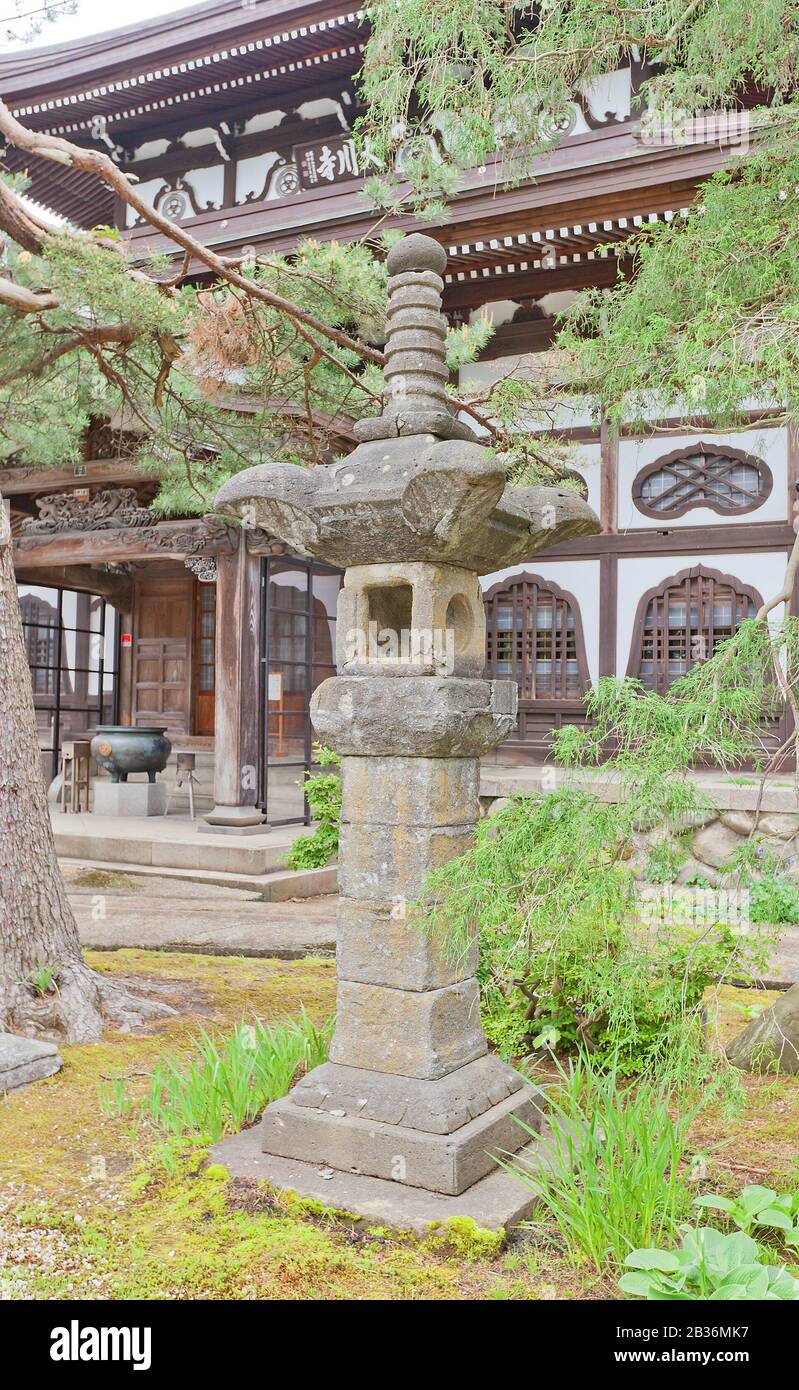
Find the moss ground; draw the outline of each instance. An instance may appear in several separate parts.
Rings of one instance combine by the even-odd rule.
[[[559,1252],[557,1231],[518,1232],[505,1244],[464,1222],[421,1239],[373,1228],[254,1184],[228,1181],[225,1171],[208,1165],[201,1145],[165,1143],[144,1126],[105,1114],[100,1095],[110,1079],[125,1074],[142,1091],[157,1056],[185,1050],[200,1026],[226,1031],[253,1014],[270,1021],[296,1013],[303,1004],[314,1021],[322,1022],[333,1010],[335,977],[330,959],[285,961],[124,951],[88,956],[93,966],[104,973],[142,976],[174,987],[182,1013],[143,1036],[109,1034],[102,1045],[64,1047],[65,1068],[59,1075],[0,1099],[0,1298],[449,1299],[607,1298],[614,1288],[571,1270]],[[735,1190],[747,1181],[798,1180],[799,1078],[745,1078],[746,1109],[727,1119],[719,1106],[704,1113],[696,1131],[696,1150],[706,1154],[708,1177],[716,1187]],[[744,991],[724,990],[718,1022],[721,1034],[741,1026],[741,1007],[753,997]]]

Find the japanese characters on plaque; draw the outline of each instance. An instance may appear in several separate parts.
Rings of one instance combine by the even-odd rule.
[[[306,190],[328,185],[333,185],[360,177],[365,171],[360,167],[354,140],[350,137],[335,137],[310,143],[293,146],[293,158],[298,171],[301,187]]]

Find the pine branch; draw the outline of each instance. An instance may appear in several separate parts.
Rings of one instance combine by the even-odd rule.
[[[377,365],[383,365],[384,355],[340,330],[329,326],[310,312],[242,275],[236,268],[236,261],[218,255],[150,205],[135,189],[132,176],[119,169],[110,157],[101,151],[84,149],[64,138],[30,130],[18,122],[0,99],[0,133],[16,147],[31,154],[98,177],[145,221],[222,279],[255,299],[284,314],[294,322],[302,336],[338,367],[338,358],[317,345],[314,334]]]
[[[59,303],[58,297],[48,292],[34,292],[4,277],[0,277],[0,303],[12,309],[17,313],[24,314],[37,313],[58,307]]]

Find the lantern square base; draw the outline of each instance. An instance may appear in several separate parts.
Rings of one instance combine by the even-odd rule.
[[[324,1168],[382,1178],[404,1185],[457,1196],[496,1168],[496,1157],[516,1152],[530,1137],[522,1125],[536,1131],[542,1123],[542,1111],[534,1104],[538,1093],[526,1086],[451,1133],[442,1134],[296,1105],[289,1096],[268,1105],[261,1122],[261,1140],[264,1151],[280,1157],[305,1160]]]
[[[210,1151],[211,1161],[225,1166],[231,1177],[268,1184],[272,1187],[322,1202],[329,1208],[371,1224],[424,1235],[455,1217],[471,1217],[483,1230],[508,1230],[533,1215],[536,1199],[530,1189],[511,1174],[494,1165],[492,1171],[458,1196],[443,1194],[376,1177],[332,1170],[306,1160],[286,1158],[262,1152],[260,1127],[253,1127],[219,1142]],[[547,1162],[551,1142],[545,1129],[540,1139],[526,1145],[515,1157],[533,1177]]]

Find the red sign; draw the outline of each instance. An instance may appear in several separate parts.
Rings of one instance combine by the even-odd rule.
[[[124,647],[132,647],[132,634],[128,633],[122,633],[120,639],[121,645]]]

